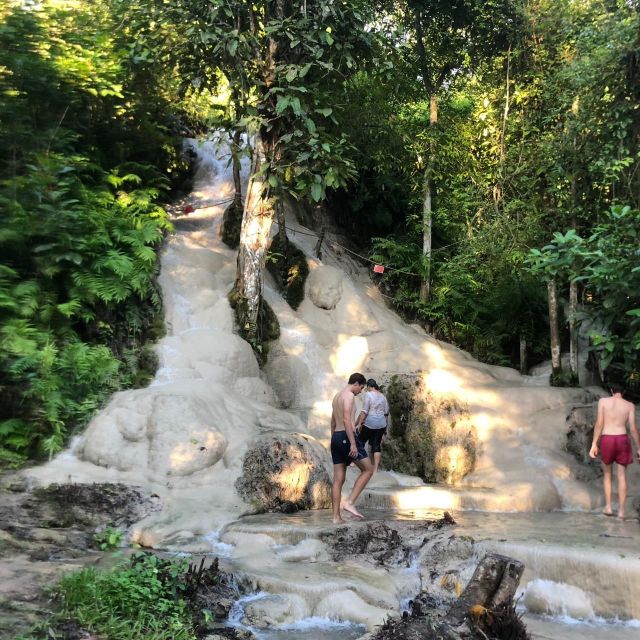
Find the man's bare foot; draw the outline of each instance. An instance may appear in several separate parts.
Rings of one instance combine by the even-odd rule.
[[[344,503],[343,504],[343,509],[351,514],[355,517],[359,519],[365,519],[365,516],[358,511],[355,506],[350,503],[346,502]]]
[[[333,524],[342,524],[346,522],[340,517],[335,518],[334,516],[333,520]]]
[[[617,515],[617,518],[621,520],[623,520],[625,519],[625,515],[623,511],[619,511]]]
[[[613,510],[608,509],[604,509],[606,510],[603,510],[603,515],[608,516],[610,516],[609,517],[614,515],[612,511]]]

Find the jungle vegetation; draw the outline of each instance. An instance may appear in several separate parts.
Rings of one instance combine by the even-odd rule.
[[[287,197],[325,207],[360,251],[387,269],[372,276],[395,309],[486,362],[526,368],[552,355],[554,383],[575,383],[579,336],[592,347],[592,362],[602,379],[617,377],[637,386],[640,367],[640,3],[635,0],[350,0],[169,0],[7,0],[0,9],[0,457],[6,463],[57,452],[114,389],[143,384],[154,364],[146,340],[161,333],[159,293],[156,287],[157,251],[171,226],[163,206],[187,170],[179,149],[184,135],[224,128],[233,137],[236,160],[251,152],[252,178],[245,194],[237,181],[235,205],[240,216],[239,271],[234,294],[241,332],[259,349],[258,317],[270,226],[280,218]],[[562,370],[561,351],[572,353],[568,370]],[[279,236],[279,252],[286,252],[287,234]]]

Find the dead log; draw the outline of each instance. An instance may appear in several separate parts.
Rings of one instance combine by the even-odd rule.
[[[511,605],[524,570],[524,563],[509,557],[496,554],[487,554],[478,565],[471,579],[458,599],[446,614],[446,622],[453,627],[458,627],[466,621],[471,620],[488,612],[495,612]]]

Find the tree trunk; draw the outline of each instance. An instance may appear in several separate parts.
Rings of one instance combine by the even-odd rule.
[[[244,213],[241,230],[237,267],[236,290],[237,315],[241,330],[245,338],[254,345],[258,340],[258,316],[262,297],[263,283],[263,275],[272,222],[274,215],[274,208],[265,179],[265,174],[256,175],[261,165],[265,160],[265,145],[259,134],[256,139],[251,171],[251,176],[247,190]]]
[[[242,211],[242,196],[241,173],[241,167],[240,154],[241,148],[240,144],[241,140],[241,132],[237,129],[233,135],[231,148],[232,156],[233,177],[234,185],[234,206],[238,212]]]
[[[575,319],[575,314],[577,313],[578,301],[578,286],[577,282],[573,281],[570,284],[569,315],[570,347],[570,368],[571,374],[578,382],[578,325]]]
[[[286,227],[284,203],[282,198],[277,198],[275,204],[276,217],[278,224],[278,235],[279,245],[281,249],[287,248],[288,239],[286,231]]]
[[[458,599],[447,613],[446,620],[452,626],[456,627],[463,623],[469,616],[473,616],[475,607],[494,611],[501,607],[509,605],[513,598],[524,570],[524,564],[512,558],[496,554],[488,554],[481,561],[476,568],[471,579]]]
[[[556,283],[555,278],[551,278],[547,283],[548,295],[548,301],[551,349],[552,371],[553,376],[562,374],[558,313],[558,305]]]
[[[527,341],[525,337],[521,335],[519,341],[519,355],[520,373],[525,376],[527,372]]]
[[[430,298],[430,280],[431,264],[432,242],[432,208],[433,182],[432,178],[435,162],[435,155],[436,151],[434,143],[432,139],[429,144],[427,164],[424,172],[423,203],[423,260],[425,273],[424,273],[420,291],[420,301],[425,302]],[[430,95],[430,127],[434,127],[437,122],[438,114],[438,106],[435,94]]]

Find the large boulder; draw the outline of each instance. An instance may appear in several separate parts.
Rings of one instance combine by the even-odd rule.
[[[153,388],[141,391],[131,391],[118,394],[118,401],[110,404],[92,420],[84,435],[82,444],[79,451],[81,458],[97,465],[115,468],[122,471],[146,470],[155,476],[186,476],[214,465],[221,459],[227,447],[227,440],[218,428],[224,418],[223,407],[217,413],[212,411],[212,407],[201,399],[179,394],[155,393]]]
[[[323,309],[330,310],[336,307],[342,296],[343,290],[343,273],[334,267],[326,266],[322,266],[312,270],[307,279],[307,292],[309,297],[315,306]]]
[[[280,511],[291,512],[303,509],[320,509],[330,507],[331,501],[330,495],[331,485],[330,478],[325,465],[328,459],[328,453],[320,443],[310,436],[294,433],[289,433],[270,437],[256,442],[247,452],[244,458],[242,472],[235,485],[238,492],[257,512]]]
[[[474,470],[479,446],[476,429],[471,420],[468,410],[455,398],[444,394],[436,395],[426,388],[421,375],[395,375],[391,380],[386,391],[391,409],[391,423],[389,439],[385,442],[383,460],[387,468],[423,478],[427,482],[439,482],[447,484],[456,484]]]
[[[578,479],[588,481],[601,476],[602,472],[599,460],[594,460],[589,457],[589,453],[593,437],[594,427],[597,411],[597,403],[575,406],[571,411],[566,420],[566,449],[581,465],[577,475]]]

